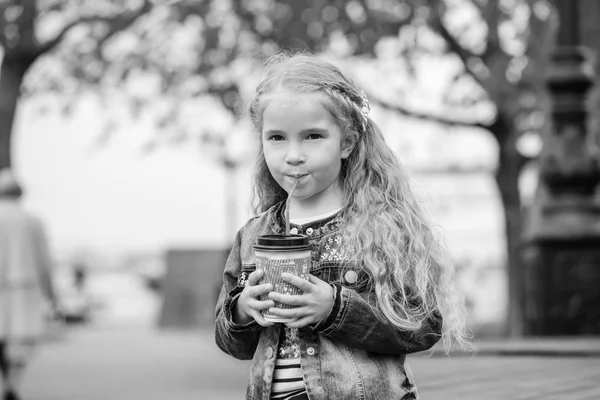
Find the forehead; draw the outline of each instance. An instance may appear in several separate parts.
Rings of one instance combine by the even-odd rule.
[[[300,93],[286,90],[282,90],[265,95],[264,99],[263,122],[263,130],[280,129],[285,126],[289,127],[294,126],[298,127],[303,126],[335,123],[335,120],[327,108],[328,98],[324,93],[316,92]]]

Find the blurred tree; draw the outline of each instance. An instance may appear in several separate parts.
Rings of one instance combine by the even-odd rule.
[[[381,106],[409,116],[444,124],[483,128],[496,138],[499,151],[497,168],[495,176],[504,209],[508,260],[509,294],[507,333],[518,335],[521,331],[522,280],[523,274],[518,252],[524,221],[524,216],[519,189],[519,178],[523,168],[535,153],[528,152],[523,145],[547,131],[549,102],[546,92],[544,75],[553,41],[556,19],[552,4],[546,0],[315,0],[302,2],[292,0],[234,1],[236,11],[246,26],[266,45],[295,49],[326,50],[336,46],[345,50],[346,55],[365,55],[377,57],[384,39],[394,39],[392,48],[396,56],[406,61],[409,72],[416,62],[425,55],[454,59],[459,66],[444,96],[448,109],[442,114],[413,107],[401,92],[393,101],[376,98],[382,90],[370,89],[370,98]],[[476,108],[483,105],[494,109],[492,117],[481,117]],[[468,112],[464,119],[454,115],[465,115],[465,108]]]
[[[1,0],[0,5],[0,37],[1,55],[0,84],[0,167],[11,166],[11,135],[18,102],[24,89],[23,82],[26,74],[37,60],[44,55],[53,51],[75,31],[83,27],[88,35],[83,41],[90,52],[100,52],[101,43],[109,40],[118,32],[133,24],[139,17],[147,12],[150,4],[146,2],[137,2],[136,7],[123,9],[116,13],[113,8],[127,2],[115,2],[104,11],[100,12],[98,7],[92,6],[85,7],[83,2],[77,2],[76,7],[69,4],[74,2],[48,0],[34,1]],[[102,66],[88,62],[79,62],[66,66],[72,68],[73,75],[92,81],[94,68],[96,79]],[[55,89],[54,85],[66,84],[56,80],[38,83],[50,90]],[[71,54],[74,59],[82,54]]]
[[[520,174],[531,154],[520,151],[523,140],[543,134],[547,127],[548,100],[543,77],[553,36],[553,8],[547,0],[242,0],[0,0],[0,167],[10,165],[10,141],[16,107],[22,97],[41,92],[60,93],[64,112],[69,112],[83,94],[95,92],[108,105],[122,101],[133,116],[139,116],[144,108],[153,110],[142,114],[153,119],[162,134],[147,145],[148,151],[162,143],[182,143],[193,133],[200,133],[200,143],[216,142],[197,131],[200,119],[206,119],[198,99],[207,94],[214,96],[234,115],[239,114],[237,98],[254,58],[271,54],[280,48],[318,51],[331,50],[343,56],[366,56],[374,60],[384,57],[402,60],[406,71],[417,73],[415,65],[425,57],[453,60],[458,67],[444,96],[446,107],[442,112],[415,106],[400,85],[392,85],[397,92],[391,100],[373,87],[369,92],[371,100],[390,110],[417,118],[445,124],[484,129],[493,135],[498,144],[499,152],[496,180],[504,207],[506,224],[510,305],[508,326],[514,334],[520,332],[521,272],[518,247],[524,221],[518,183]],[[230,169],[236,166],[224,155],[221,164]],[[109,123],[100,141],[109,137],[114,131]],[[481,108],[493,109],[492,116],[480,112]],[[390,74],[390,83],[400,79]]]
[[[184,125],[182,116],[191,110],[183,104],[204,94],[215,95],[227,109],[235,113],[238,88],[232,78],[239,74],[242,52],[253,48],[239,28],[237,19],[230,13],[229,1],[193,0],[0,0],[0,168],[11,165],[11,136],[18,103],[24,98],[41,93],[57,94],[51,101],[42,102],[39,111],[44,112],[60,103],[63,113],[70,113],[84,95],[94,93],[105,104],[123,104],[133,117],[141,115],[141,110],[152,107],[151,117],[163,133],[158,140],[164,143],[181,143],[195,126]],[[102,144],[115,130],[115,122],[106,124],[98,140]],[[149,151],[156,146],[156,139],[145,147]],[[100,118],[89,127],[103,126]]]

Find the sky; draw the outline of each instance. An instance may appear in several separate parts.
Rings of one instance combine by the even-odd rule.
[[[67,119],[55,113],[40,117],[35,115],[35,110],[26,104],[18,113],[14,149],[14,169],[27,191],[23,204],[44,221],[56,252],[69,251],[82,247],[114,251],[158,251],[172,246],[195,247],[222,245],[228,241],[224,225],[219,222],[225,218],[224,196],[226,175],[208,152],[203,152],[196,146],[164,147],[149,155],[142,152],[143,139],[151,134],[148,127],[142,124],[124,125],[115,137],[102,147],[96,145],[102,122],[102,112],[92,100],[81,105],[72,117]],[[240,191],[240,197],[248,197],[243,184],[244,178],[241,184],[236,184]],[[239,219],[246,212],[240,201]]]

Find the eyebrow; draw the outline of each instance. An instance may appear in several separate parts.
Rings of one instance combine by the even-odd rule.
[[[324,134],[328,133],[328,129],[318,128],[309,128],[300,132],[300,134],[305,134],[309,133],[311,134],[315,133],[320,134]],[[273,129],[274,130],[269,130],[264,132],[265,135],[274,134],[285,134],[286,132],[281,130]]]

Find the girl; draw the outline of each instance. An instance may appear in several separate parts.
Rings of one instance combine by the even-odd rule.
[[[442,338],[448,350],[452,340],[465,347],[469,342],[465,331],[463,302],[452,284],[452,269],[445,261],[442,245],[437,241],[410,188],[405,171],[385,142],[380,130],[368,116],[369,104],[362,92],[334,66],[312,55],[279,56],[269,63],[266,77],[256,90],[250,105],[250,114],[261,141],[254,182],[256,207],[260,214],[246,223],[238,233],[225,267],[223,283],[216,310],[216,343],[223,351],[239,359],[253,359],[246,399],[418,399],[411,370],[405,361],[407,354],[427,350]],[[308,281],[285,273],[281,278],[303,290],[301,295],[277,294],[270,284],[259,284],[263,271],[256,270],[253,246],[258,235],[285,233],[285,199],[297,181],[289,206],[291,232],[310,236],[312,265]],[[294,320],[284,325],[267,322],[260,314],[264,310]],[[288,309],[274,308],[274,300],[295,307]],[[260,301],[260,295],[268,293],[268,300]]]

